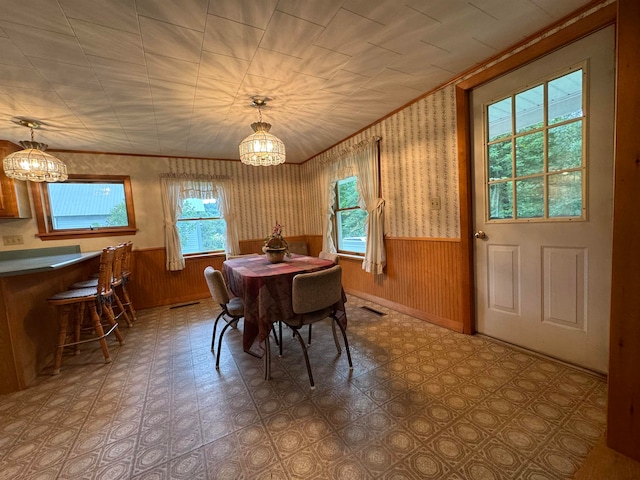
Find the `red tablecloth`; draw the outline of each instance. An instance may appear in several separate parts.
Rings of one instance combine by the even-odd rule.
[[[228,260],[223,263],[223,270],[228,286],[232,293],[243,300],[245,313],[244,320],[243,343],[244,351],[258,357],[262,357],[265,352],[264,342],[270,332],[272,324],[279,320],[285,320],[295,315],[292,309],[292,291],[293,277],[300,273],[308,273],[330,268],[334,265],[333,262],[315,257],[292,254],[281,263],[272,264],[267,260],[265,255],[240,257]],[[346,315],[343,301],[338,307],[342,314],[340,320],[346,327]]]

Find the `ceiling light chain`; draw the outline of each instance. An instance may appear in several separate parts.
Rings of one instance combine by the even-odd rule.
[[[240,158],[243,164],[258,166],[265,166],[276,165],[284,163],[286,158],[285,145],[280,139],[269,132],[271,124],[262,121],[261,107],[266,107],[266,98],[260,99],[255,97],[251,105],[258,108],[259,117],[259,121],[251,124],[254,133],[248,136],[240,143],[239,148]]]
[[[3,168],[7,177],[19,180],[27,180],[35,182],[61,182],[67,180],[68,177],[66,165],[59,159],[45,152],[47,145],[40,143],[34,141],[34,128],[39,128],[40,123],[32,120],[19,120],[17,124],[30,128],[30,133],[31,141],[23,141],[19,142],[23,149],[19,151],[11,153],[3,159]]]

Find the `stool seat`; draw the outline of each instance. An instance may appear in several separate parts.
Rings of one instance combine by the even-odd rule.
[[[67,303],[73,303],[81,301],[95,300],[98,294],[96,287],[83,288],[73,289],[58,293],[48,298],[48,302],[59,305]]]

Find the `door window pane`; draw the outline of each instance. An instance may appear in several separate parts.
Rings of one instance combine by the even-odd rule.
[[[544,170],[544,133],[541,131],[516,138],[516,177],[525,176],[542,173]]]
[[[581,216],[582,212],[582,175],[580,171],[573,171],[548,176],[549,186],[549,217],[574,217]]]
[[[512,181],[491,184],[489,187],[489,219],[509,219],[513,218],[513,205],[512,200],[513,196],[512,189]]]
[[[582,104],[583,96],[584,67],[567,74],[541,83],[487,106],[486,112],[488,139],[485,145],[487,180],[486,186],[487,220],[547,220],[553,218],[586,216],[583,196],[586,167],[584,161],[583,128],[585,116]]]
[[[488,107],[488,141],[491,142],[508,135],[512,134],[512,98],[508,98],[493,104]]]
[[[535,129],[541,128],[544,124],[544,86],[540,85],[521,93],[515,95],[516,115],[516,132],[520,133]]]
[[[512,143],[510,139],[509,141],[493,144],[489,146],[489,180],[492,181],[512,177]]]
[[[544,216],[544,196],[543,177],[537,177],[516,181],[517,215],[517,218],[540,218]]]
[[[549,171],[557,171],[566,169],[577,168],[582,165],[582,154],[583,150],[582,137],[582,120],[555,127],[549,129],[548,133],[549,139],[548,153],[549,161]]]
[[[549,125],[570,119],[583,117],[582,101],[583,103],[582,94],[583,70],[578,70],[569,74],[548,82],[548,111]]]

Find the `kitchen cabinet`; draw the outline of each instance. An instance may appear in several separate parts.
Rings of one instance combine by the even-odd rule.
[[[14,219],[25,218],[31,218],[31,213],[27,185],[27,181],[16,180],[9,178],[4,174],[4,170],[0,167],[0,219],[5,219],[10,218]],[[0,140],[0,161],[12,152],[19,151],[20,147],[8,141]]]

